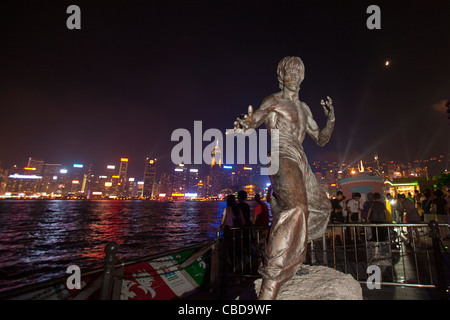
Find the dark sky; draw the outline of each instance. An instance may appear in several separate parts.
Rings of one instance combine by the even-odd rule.
[[[171,142],[171,133],[178,128],[185,128],[192,132],[195,119],[203,121],[203,129],[216,128],[223,130],[231,128],[234,120],[252,104],[257,108],[264,97],[277,91],[276,66],[282,57],[292,55],[301,57],[307,70],[300,91],[300,99],[308,104],[319,126],[323,127],[325,119],[319,101],[329,95],[334,101],[336,124],[332,139],[324,148],[318,147],[306,136],[304,146],[310,161],[327,159],[348,162],[371,156],[376,151],[382,157],[410,161],[450,151],[449,127],[444,105],[450,94],[450,46],[449,1],[141,1],[19,1],[1,1],[0,8],[0,160],[4,169],[14,164],[25,165],[28,157],[40,158],[50,163],[92,163],[103,166],[125,156],[130,159],[130,175],[142,176],[144,159],[149,156],[158,158],[161,170],[171,167],[170,151],[177,142]],[[81,9],[81,30],[68,30],[66,7],[76,3]],[[381,9],[381,30],[368,30],[366,7],[376,3]]]

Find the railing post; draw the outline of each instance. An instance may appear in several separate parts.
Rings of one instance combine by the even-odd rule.
[[[220,234],[220,230],[218,230],[216,234],[216,238],[215,242],[212,246],[211,251],[211,261],[210,282],[210,292],[212,292],[216,289],[218,281],[219,275],[219,251],[218,253],[219,248]]]
[[[118,249],[118,244],[115,242],[109,242],[105,247],[104,252],[105,250],[103,281],[100,293],[100,300],[110,300],[112,296],[112,288],[114,271],[114,267],[117,259],[116,257],[116,253]]]
[[[327,249],[326,237],[325,233],[322,237],[323,257],[323,264],[328,267],[328,264]]]
[[[434,253],[437,282],[436,287],[438,294],[439,299],[443,300],[447,300],[448,298],[446,291],[446,285],[445,276],[443,268],[443,260],[440,245],[440,241],[439,236],[440,238],[439,224],[435,220],[431,220],[428,224],[431,230],[430,235],[432,238],[433,249]]]

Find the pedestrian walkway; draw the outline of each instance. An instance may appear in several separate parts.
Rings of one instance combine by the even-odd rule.
[[[420,288],[416,287],[394,286],[381,286],[381,289],[368,289],[366,285],[362,284],[363,299],[366,300],[439,300],[435,288]]]

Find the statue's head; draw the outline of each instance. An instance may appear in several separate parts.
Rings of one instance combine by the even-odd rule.
[[[296,87],[299,87],[301,82],[303,81],[305,72],[303,61],[298,57],[289,56],[282,59],[279,63],[277,69],[277,73],[280,90],[286,87],[293,89]]]

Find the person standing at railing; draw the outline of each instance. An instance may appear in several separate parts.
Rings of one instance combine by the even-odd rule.
[[[420,215],[413,202],[407,199],[405,195],[401,193],[398,197],[398,202],[400,203],[401,209],[400,207],[400,212],[404,212],[403,217],[404,217],[403,222],[404,223],[408,223],[412,224],[417,223],[421,223],[421,219]]]
[[[256,205],[254,209],[254,213],[253,222],[254,226],[259,227],[269,227],[269,210],[267,204],[262,201],[261,200],[261,196],[257,193],[254,197],[255,202],[256,200]]]
[[[246,191],[242,190],[241,189],[238,193],[238,201],[239,201],[237,205],[238,207],[241,211],[245,220],[245,225],[247,226],[251,226],[250,209],[250,208],[249,204],[245,202],[248,196]]]
[[[435,197],[432,201],[432,209],[431,209],[435,214],[435,218],[438,223],[444,223],[448,224],[449,222],[448,209],[448,205],[447,201],[444,197],[443,191],[439,189],[434,192]],[[440,230],[441,238],[446,238],[448,235],[448,228],[446,227],[441,227]]]
[[[398,194],[398,200],[400,212],[403,216],[403,223],[407,224],[411,224],[422,223],[420,215],[414,203],[407,199],[404,194]],[[409,240],[411,244],[414,238],[418,236],[417,227],[408,228]]]
[[[238,201],[237,205],[238,207],[241,211],[243,215],[245,221],[245,225],[246,227],[250,227],[252,226],[251,217],[251,212],[249,204],[246,201],[248,195],[246,191],[242,190],[241,189],[238,193]],[[249,239],[250,233],[249,229],[244,229],[243,231],[242,229],[243,245],[244,254],[245,260],[246,260],[249,255],[250,251],[249,247],[250,243]],[[248,263],[248,261],[245,261],[246,267]]]
[[[352,199],[349,200],[347,204],[347,208],[349,219],[349,223],[362,223],[361,214],[361,213],[363,209],[363,205],[360,200],[361,198],[361,194],[357,192],[352,194]],[[361,228],[359,227],[350,227],[350,234],[352,242],[354,239],[355,228],[356,228],[357,236],[357,240],[362,242],[361,237]]]
[[[387,223],[387,216],[388,212],[384,204],[381,200],[381,195],[377,192],[373,194],[373,200],[368,211],[367,216],[367,220],[371,223]],[[388,227],[372,227],[372,240],[380,242],[383,241],[387,241],[389,238]]]
[[[426,189],[424,193],[425,200],[424,198],[421,203],[421,207],[423,211],[423,217],[424,217],[423,221],[427,224],[430,220],[434,220],[434,216],[431,211],[432,197],[431,193],[429,189]]]
[[[367,200],[364,202],[363,206],[363,210],[361,216],[363,222],[369,222],[368,217],[369,210],[372,205],[374,198],[373,200],[373,195],[375,195],[371,192],[367,194]],[[373,235],[372,234],[372,228],[368,227],[365,227],[365,232],[366,238],[367,240],[371,240]],[[381,195],[380,198],[381,200]]]
[[[232,271],[233,265],[240,267],[241,247],[241,230],[232,230],[229,228],[237,227],[241,227],[245,226],[245,220],[241,211],[236,204],[236,200],[234,195],[227,195],[227,207],[224,209],[223,216],[220,226],[220,228],[224,230],[224,247],[226,261],[228,266]],[[235,255],[236,259],[233,259],[233,248],[235,248]]]
[[[387,221],[390,223],[394,222],[396,220],[394,219],[395,211],[394,200],[391,194],[389,193],[387,193],[385,202],[388,213]]]
[[[262,260],[264,252],[266,242],[268,238],[270,218],[269,213],[269,209],[266,203],[261,200],[260,194],[255,194],[254,198],[256,205],[254,208],[253,225],[258,228],[253,231],[253,237],[255,245],[251,246],[256,249],[252,254],[252,256],[255,261],[254,267],[258,267],[258,261]],[[268,191],[271,192],[271,190]]]
[[[332,199],[331,198],[332,213],[331,211],[330,219],[331,223],[336,224],[343,223],[345,222],[345,218],[343,213],[345,204],[344,201],[344,196],[342,191],[338,191],[336,194],[336,198]],[[342,245],[343,243],[343,227],[335,227],[333,231],[334,231],[335,238],[334,240],[335,242],[338,238],[339,240],[338,245]]]

